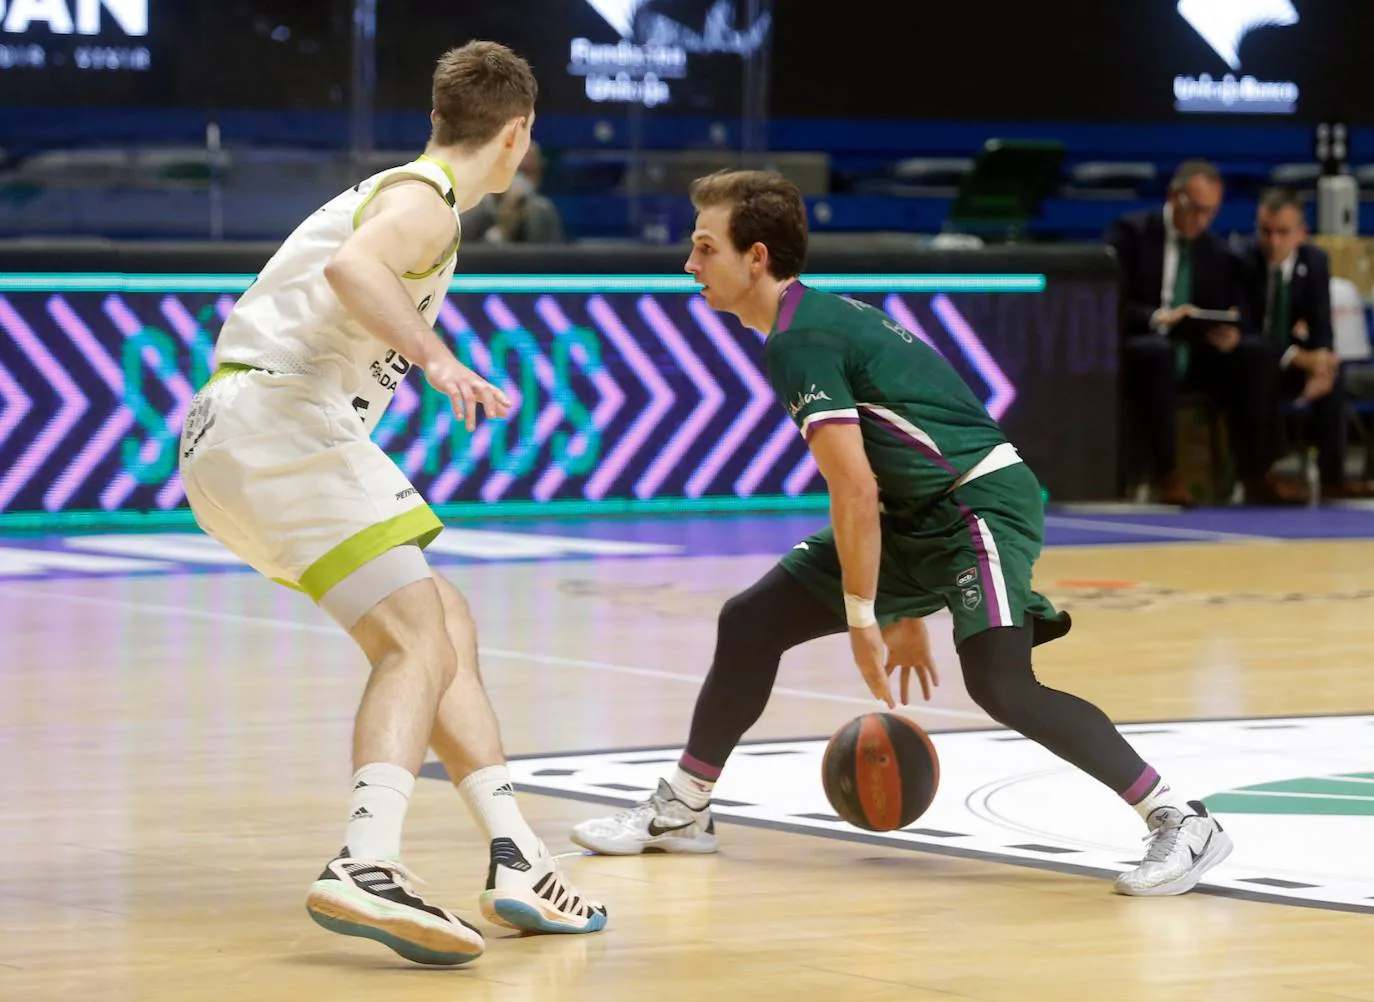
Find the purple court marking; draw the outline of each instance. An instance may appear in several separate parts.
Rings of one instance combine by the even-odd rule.
[[[54,480],[45,493],[44,506],[49,511],[58,511],[65,507],[72,494],[91,476],[96,468],[123,439],[133,424],[133,413],[126,407],[117,407],[110,421],[104,424]],[[100,377],[117,400],[123,400],[124,382],[122,370],[82,320],[61,296],[55,294],[46,305],[58,328],[76,345],[82,357]]]
[[[688,310],[721,355],[728,361],[734,373],[746,386],[750,395],[750,402],[687,481],[685,492],[688,497],[699,498],[714,481],[721,468],[732,458],[765,414],[776,403],[772,388],[747,357],[715,313],[699,295],[688,300]]]
[[[0,483],[0,510],[6,508],[28,478],[31,464],[51,455],[76,424],[89,405],[85,395],[6,299],[0,296],[0,325],[7,329],[11,337],[25,354],[28,360],[54,388],[62,402],[57,414],[52,418],[10,468]]]
[[[889,294],[884,301],[884,311],[944,358],[944,354],[924,330],[922,326],[914,315],[897,294]]]
[[[541,351],[533,361],[536,378],[549,395],[551,401],[540,410],[536,419],[533,442],[520,442],[516,450],[538,450],[554,432],[563,419],[564,411],[557,398],[556,380],[552,365]],[[509,330],[522,327],[521,322],[498,295],[488,295],[484,303],[485,312],[498,328]],[[481,488],[482,499],[490,503],[499,500],[516,479],[510,472],[496,471]],[[528,403],[519,398],[519,392],[512,382],[512,390],[507,391],[516,409]],[[492,420],[484,414],[485,420]]]
[[[648,326],[667,347],[702,397],[689,415],[654,459],[634,488],[636,496],[642,499],[655,496],[664,479],[677,465],[688,448],[693,445],[724,402],[725,396],[711,372],[689,348],[678,329],[652,297],[645,295],[638,300],[639,311]]]
[[[600,437],[624,403],[625,395],[603,367],[598,366],[589,378],[601,397],[591,415],[592,425]],[[536,312],[557,337],[565,336],[572,325],[552,296],[543,295],[535,303]],[[566,473],[562,465],[555,462],[547,468],[534,487],[533,495],[536,500],[545,501],[552,497],[566,479]],[[579,455],[590,446],[590,436],[581,429],[568,443],[568,455]],[[586,371],[590,362],[582,345],[574,342],[570,347],[569,357]]]
[[[592,499],[601,499],[619,478],[628,464],[637,454],[664,414],[671,410],[676,398],[671,389],[658,373],[653,363],[642,351],[604,297],[597,295],[588,301],[588,312],[601,331],[612,340],[652,397],[649,403],[586,484],[585,496]]]
[[[986,403],[987,409],[994,419],[1000,421],[1017,396],[1015,388],[979,338],[946,295],[938,294],[931,301],[932,309],[953,337],[964,355],[987,383],[992,393]]]

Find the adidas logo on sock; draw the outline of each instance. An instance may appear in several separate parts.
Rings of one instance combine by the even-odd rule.
[[[367,787],[369,784],[362,780],[359,780],[352,789],[355,791]]]
[[[350,818],[351,821],[354,821],[373,817],[373,815],[366,806],[361,806],[356,810],[354,811]]]
[[[511,783],[506,783],[492,791],[492,796],[514,796],[514,791]]]

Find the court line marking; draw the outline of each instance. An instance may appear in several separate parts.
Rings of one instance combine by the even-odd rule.
[[[1119,871],[1056,859],[1041,859],[1003,855],[992,850],[932,843],[920,843],[857,830],[825,829],[764,818],[715,814],[716,821],[722,823],[879,847],[1097,878],[1114,879]],[[1256,890],[1201,884],[1188,893],[1193,894],[1327,911],[1374,914],[1374,905],[1313,900]],[[635,802],[627,798],[566,789],[528,782],[518,782],[516,790],[567,800],[624,808]],[[526,757],[551,758],[558,755]]]
[[[150,614],[171,615],[306,632],[348,639],[338,626],[285,620],[227,612],[188,608],[97,596],[76,595],[60,592],[46,592],[0,585],[0,596],[46,599],[123,608]],[[533,663],[669,681],[700,686],[705,679],[700,676],[649,668],[490,647],[479,647],[479,654],[485,657],[527,661]],[[858,705],[874,710],[888,708],[873,697],[848,696],[786,686],[775,686],[771,693],[800,699]],[[896,711],[915,716],[920,714],[990,722],[984,713],[913,704],[906,706],[898,704]]]
[[[1179,541],[1194,540],[1217,542],[1253,542],[1275,543],[1296,541],[1285,537],[1229,532],[1180,526],[1173,527],[1131,522],[1111,522],[1046,514],[1045,519],[1046,526],[1094,531],[1107,535],[1115,533]]]

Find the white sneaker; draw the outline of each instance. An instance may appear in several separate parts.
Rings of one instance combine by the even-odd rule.
[[[570,837],[574,843],[593,852],[606,855],[636,855],[649,850],[686,853],[715,853],[718,847],[714,824],[709,807],[694,811],[678,798],[668,782],[661,779],[656,792],[647,801],[612,816],[584,821],[573,827]]]
[[[1201,802],[1189,801],[1188,806],[1194,813],[1185,813],[1177,808],[1161,807],[1151,812],[1147,820],[1151,830],[1148,849],[1139,866],[1117,876],[1114,887],[1118,893],[1140,896],[1161,896],[1182,894],[1194,888],[1205,873],[1228,857],[1233,847],[1231,839]]]
[[[351,859],[346,851],[330,862],[311,887],[306,900],[308,913],[320,926],[337,933],[374,939],[407,959],[420,964],[447,966],[466,964],[484,952],[484,939],[478,931],[447,910],[427,902],[412,891],[415,876],[396,861],[368,861]]]
[[[494,838],[490,846],[491,859],[486,890],[480,896],[481,913],[491,922],[512,929],[550,933],[590,933],[602,930],[606,926],[607,910],[604,905],[586,898],[564,880],[553,857],[540,845],[540,856],[532,862],[527,859],[512,839]]]

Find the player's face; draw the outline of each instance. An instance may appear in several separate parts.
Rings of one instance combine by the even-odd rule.
[[[1281,264],[1306,238],[1306,225],[1301,213],[1295,206],[1284,206],[1276,210],[1260,209],[1257,218],[1257,240],[1267,261],[1273,264]]]
[[[730,209],[726,207],[708,207],[698,214],[692,238],[692,249],[684,270],[702,285],[701,293],[711,308],[718,311],[733,312],[748,293],[752,283],[747,255],[737,251],[729,238]]]

